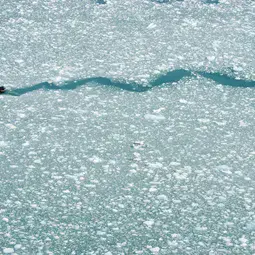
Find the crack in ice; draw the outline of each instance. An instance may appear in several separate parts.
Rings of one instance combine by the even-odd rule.
[[[223,85],[235,87],[241,87],[245,88],[250,87],[255,87],[255,80],[249,80],[239,79],[217,72],[195,71],[191,71],[183,69],[179,69],[171,71],[159,76],[153,80],[147,85],[140,84],[135,82],[123,82],[115,80],[110,78],[104,77],[94,77],[76,80],[66,81],[62,82],[61,86],[57,85],[52,82],[43,82],[36,84],[32,86],[7,90],[5,94],[15,96],[20,96],[27,93],[38,90],[42,89],[47,90],[73,90],[81,86],[85,85],[89,83],[96,83],[101,85],[115,87],[119,88],[123,90],[134,92],[145,92],[155,87],[165,84],[171,84],[175,83],[179,81],[185,77],[196,77],[196,75],[200,75],[217,83]]]

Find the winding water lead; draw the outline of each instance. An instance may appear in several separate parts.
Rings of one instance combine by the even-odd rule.
[[[103,77],[94,77],[76,80],[66,81],[62,82],[61,86],[57,85],[52,82],[42,82],[28,87],[18,88],[10,90],[6,90],[4,87],[0,87],[0,93],[5,93],[6,95],[19,96],[34,91],[42,89],[47,90],[73,90],[88,83],[92,83],[94,82],[101,85],[115,87],[128,91],[133,92],[145,92],[153,88],[164,84],[168,84],[170,85],[179,81],[185,77],[195,77],[199,75],[212,80],[218,84],[235,87],[241,87],[246,88],[250,87],[255,87],[255,80],[246,80],[240,79],[216,72],[215,73],[203,71],[197,71],[193,72],[188,70],[182,69],[178,69],[166,73],[157,77],[156,79],[152,80],[149,84],[145,86],[145,85],[133,82],[130,83],[117,81],[109,78]]]

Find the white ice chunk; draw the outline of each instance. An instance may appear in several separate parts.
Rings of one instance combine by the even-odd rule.
[[[153,247],[149,249],[151,250],[150,251],[154,254],[155,254],[155,255],[159,253],[160,249],[159,247]]]
[[[159,195],[156,197],[160,200],[161,200],[165,201],[168,200],[167,196],[162,194],[160,195]]]
[[[14,247],[15,250],[17,250],[21,248],[23,246],[20,244],[16,244]]]
[[[150,30],[155,28],[156,26],[157,28],[157,25],[153,23],[149,24],[151,25],[147,25],[149,26],[146,28]]]
[[[148,166],[154,169],[161,168],[163,167],[162,163],[158,162],[154,162],[156,163],[148,163]]]
[[[7,147],[8,145],[8,143],[4,141],[0,141],[0,147]]]
[[[250,231],[255,231],[255,221],[251,222],[249,222],[246,227],[247,230]]]
[[[149,221],[144,221],[144,224],[149,227],[152,227],[153,223],[154,225],[154,220],[147,220]]]
[[[165,120],[165,117],[162,115],[156,115],[150,114],[146,114],[144,117],[145,119],[150,120],[156,121]]]
[[[226,165],[221,165],[217,167],[217,171],[218,170],[226,174],[232,174],[231,168],[232,170],[232,168]]]
[[[7,126],[5,127],[7,127],[11,129],[15,129],[18,128],[14,125],[10,123],[9,123],[5,125]]]
[[[3,251],[3,253],[8,254],[14,253],[14,249],[12,248],[4,248]]]

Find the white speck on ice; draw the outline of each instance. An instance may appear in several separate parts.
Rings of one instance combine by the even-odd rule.
[[[95,188],[97,186],[93,184],[87,184],[83,186],[86,186],[84,187],[91,188]]]
[[[179,102],[185,104],[189,103],[188,102],[188,101],[184,99],[180,99]]]
[[[223,237],[222,239],[226,242],[226,246],[233,246],[233,243],[232,243],[230,238],[228,237]]]
[[[149,221],[144,221],[144,224],[149,227],[152,227],[153,223],[154,225],[154,220],[147,220]]]
[[[173,241],[169,241],[167,242],[170,247],[174,247],[178,246],[178,242],[174,240]]]
[[[9,219],[5,217],[2,219],[2,220],[6,222],[9,222]]]
[[[209,56],[206,58],[210,61],[214,61],[215,60],[215,56]]]
[[[242,127],[246,127],[248,125],[242,120],[239,121],[239,126]]]
[[[156,197],[160,200],[164,200],[164,201],[168,200],[167,196],[162,194],[160,195],[159,195]]]
[[[23,146],[29,146],[30,145],[29,141],[26,141],[26,142],[21,145]]]
[[[175,238],[180,238],[180,234],[175,233],[170,235],[172,236],[170,237]]]
[[[102,236],[106,234],[105,232],[101,231],[97,231],[97,235]]]
[[[7,147],[8,146],[7,142],[1,141],[0,142],[0,147]]]
[[[41,164],[42,163],[41,159],[38,159],[34,160],[34,163]]]
[[[250,231],[255,231],[255,221],[253,222],[249,222],[246,227],[247,230]]]
[[[160,111],[167,109],[165,107],[161,107],[161,108],[154,110],[152,111],[156,113],[162,112]]]
[[[17,250],[21,248],[23,246],[20,244],[16,244],[14,247],[15,250]]]
[[[18,113],[17,115],[19,116],[17,117],[24,118],[26,117],[26,115],[22,113]]]
[[[155,29],[153,28],[157,27],[157,25],[153,23],[149,24],[151,25],[148,25],[147,29]]]
[[[149,190],[149,192],[156,192],[157,190],[157,188],[153,186],[153,188],[152,186]]]
[[[204,123],[209,123],[210,121],[210,119],[198,119],[199,122]]]
[[[103,161],[102,159],[94,155],[94,156],[89,159],[91,162],[95,163],[99,163]]]
[[[162,168],[163,165],[161,163],[157,162],[155,163],[149,163],[148,166],[155,169],[160,168]]]
[[[232,168],[226,165],[221,165],[217,167],[217,171],[218,170],[226,174],[232,174],[231,169]]]
[[[240,238],[239,239],[240,243],[241,241],[241,246],[244,247],[248,246],[247,245],[248,240],[244,235]]]
[[[7,254],[14,253],[14,249],[12,248],[4,248],[3,251],[3,253]]]
[[[18,128],[14,125],[9,123],[5,125],[7,126],[5,127],[11,128],[9,129],[14,129]]]
[[[157,247],[152,248],[154,247],[150,248],[150,251],[154,254],[158,254],[160,250],[160,249],[161,248]]]
[[[144,118],[148,120],[158,121],[163,120],[165,120],[165,117],[162,115],[157,115],[149,114],[145,114]]]
[[[178,162],[170,162],[170,165],[173,166],[179,166],[181,164]]]

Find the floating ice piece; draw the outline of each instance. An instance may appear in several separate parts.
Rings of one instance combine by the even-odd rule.
[[[106,234],[106,232],[102,231],[97,231],[97,235],[102,236]]]
[[[10,123],[9,123],[5,125],[7,126],[5,127],[7,127],[11,129],[15,129],[18,128],[14,125]]]
[[[157,188],[153,186],[153,188],[152,186],[149,190],[149,192],[156,192],[157,190]]]
[[[90,158],[88,159],[92,162],[95,163],[99,163],[103,161],[102,159],[95,155]]]
[[[3,251],[3,253],[8,254],[14,253],[14,249],[12,248],[4,248]]]
[[[0,147],[7,147],[8,145],[8,143],[4,141],[0,141]]]
[[[241,246],[244,247],[248,246],[247,245],[248,240],[245,236],[244,234],[241,238],[239,238],[240,243],[241,241]]]
[[[180,99],[179,102],[183,104],[187,104],[188,102],[188,101],[184,99]]]
[[[203,123],[209,123],[210,121],[210,119],[202,118],[204,119],[198,119],[198,122]]]
[[[147,226],[150,227],[152,227],[153,223],[154,225],[154,220],[149,220],[147,221],[142,222]]]
[[[95,188],[97,186],[93,184],[85,184],[84,186],[88,188]]]
[[[217,167],[217,171],[218,170],[226,174],[232,174],[231,168],[232,170],[232,168],[226,165],[221,165]]]
[[[153,28],[157,27],[157,25],[153,23],[152,23],[146,28],[149,29],[155,29]]]
[[[20,244],[16,244],[14,247],[15,250],[17,250],[21,248],[23,246]]]
[[[152,111],[156,113],[162,112],[160,111],[167,109],[165,107],[161,107],[161,108],[154,110]]]
[[[134,160],[137,161],[141,161],[141,154],[137,152],[135,152],[133,153],[134,157]]]
[[[215,60],[215,56],[209,56],[206,58],[210,61],[214,61]]]
[[[25,118],[26,116],[26,114],[22,113],[18,113],[17,116],[21,118]]]
[[[38,164],[42,164],[42,163],[41,159],[37,158],[39,159],[34,160],[34,163]]]
[[[162,115],[157,115],[149,114],[145,114],[145,119],[149,120],[158,121],[165,120],[165,117]]]
[[[160,249],[159,247],[153,247],[149,249],[151,250],[150,251],[154,254],[155,254],[155,255],[159,253]]]
[[[251,222],[250,222],[246,225],[246,229],[249,231],[255,231],[255,221]]]
[[[148,166],[155,169],[160,168],[164,167],[163,166],[162,163],[158,162],[154,162],[156,163],[148,163]]]
[[[21,145],[25,147],[30,145],[30,143],[31,142],[27,141]]]
[[[242,120],[239,121],[239,126],[242,127],[246,127],[248,125]]]
[[[157,198],[160,200],[167,201],[168,199],[166,195],[160,194],[162,195],[158,195]]]
[[[178,162],[170,162],[170,164],[168,165],[175,166],[179,166],[181,164]]]

